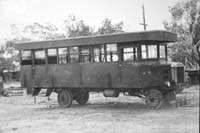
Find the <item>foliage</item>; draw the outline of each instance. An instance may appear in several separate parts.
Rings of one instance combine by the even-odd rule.
[[[124,26],[123,22],[115,23],[117,24],[112,24],[111,20],[110,20],[107,18],[105,18],[102,22],[100,27],[98,29],[96,33],[97,34],[107,34],[116,33],[125,32],[123,30],[123,26]]]
[[[170,57],[171,57],[173,61],[179,61],[183,63],[188,67],[192,68],[196,65],[195,64],[200,62],[195,46],[198,40],[200,40],[200,1],[198,0],[190,0],[186,1],[182,1],[177,3],[172,7],[171,6],[169,10],[170,12],[172,17],[170,22],[164,21],[164,25],[166,29],[175,33],[177,33],[178,37],[178,42],[174,45],[170,46],[171,51],[170,53]]]
[[[101,27],[98,28],[97,31],[94,31],[94,28],[86,24],[83,20],[78,20],[75,16],[71,16],[66,20],[64,21],[64,25],[63,27],[59,29],[56,25],[48,23],[44,24],[41,24],[36,22],[32,24],[28,25],[23,28],[16,27],[18,26],[14,24],[10,26],[11,28],[11,36],[5,41],[5,45],[0,48],[0,61],[1,67],[4,63],[4,68],[14,69],[19,66],[19,52],[17,52],[14,48],[15,43],[18,42],[34,41],[47,40],[64,38],[69,37],[88,36],[92,35],[101,34],[116,33],[123,32],[123,22],[118,23],[116,24],[112,24],[111,20],[107,18],[103,20]],[[64,28],[64,31],[60,30]]]
[[[69,18],[68,19],[64,21],[65,25],[64,28],[67,33],[67,36],[70,37],[86,36],[89,36],[94,34],[94,29],[88,25],[85,24],[83,20],[79,20],[74,16],[69,16]]]

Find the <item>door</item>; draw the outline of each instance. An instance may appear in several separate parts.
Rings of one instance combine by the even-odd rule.
[[[139,86],[140,80],[139,67],[138,56],[138,45],[129,43],[131,44],[121,44],[120,47],[121,59],[120,68],[121,86],[124,88],[137,88]]]

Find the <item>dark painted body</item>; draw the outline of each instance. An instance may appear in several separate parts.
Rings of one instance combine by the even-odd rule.
[[[167,45],[164,43],[176,41],[176,35],[172,33],[165,31],[148,31],[144,32],[126,33],[89,37],[75,38],[69,39],[35,42],[31,42],[16,44],[16,48],[20,50],[32,50],[53,48],[66,47],[78,46],[83,47],[85,46],[90,47],[103,44],[114,43],[118,44],[119,61],[115,62],[82,63],[54,64],[34,65],[34,63],[31,65],[21,65],[21,72],[22,86],[27,87],[29,95],[33,90],[35,88],[53,88],[51,89],[69,88],[73,90],[99,91],[103,91],[106,89],[116,89],[122,92],[128,92],[136,90],[138,91],[154,87],[159,87],[163,89],[171,89],[166,87],[166,81],[171,81],[171,68],[169,63],[167,63],[167,59],[160,59],[158,54],[158,58],[154,59],[146,60],[141,59],[141,44],[154,44],[158,45],[161,43]],[[122,61],[121,56],[120,49],[127,46],[125,45],[138,45],[138,60],[130,61]]]
[[[78,89],[82,88],[95,90],[100,91],[103,89],[124,89],[125,92],[127,88],[128,89],[132,89],[147,88],[153,86],[164,86],[166,80],[163,79],[163,71],[166,70],[170,72],[170,65],[166,63],[160,63],[155,61],[153,62],[121,62],[99,63],[85,63],[81,64],[49,65],[25,66],[21,66],[22,80],[24,87],[28,87],[30,91],[34,88],[65,88]]]

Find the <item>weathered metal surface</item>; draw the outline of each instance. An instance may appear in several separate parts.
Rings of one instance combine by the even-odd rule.
[[[149,63],[139,62],[135,63],[131,62],[111,62],[109,63],[100,63],[86,64],[88,63],[82,64],[76,64],[54,65],[42,65],[34,66],[34,70],[30,70],[32,66],[22,66],[23,80],[23,84],[21,85],[26,85],[29,89],[33,87],[40,88],[40,87],[45,88],[64,88],[64,87],[74,89],[80,88],[82,89],[86,88],[97,89],[119,89],[128,88],[132,89],[139,88],[144,88],[154,86],[162,86],[166,83],[162,76],[163,70],[170,69],[170,65],[164,65],[157,63]],[[32,85],[32,81],[34,81]]]
[[[148,41],[167,42],[172,42],[177,40],[177,38],[176,34],[166,31],[158,30],[154,30],[156,31],[144,31],[140,32],[122,33],[106,35],[104,35],[85,37],[81,37],[65,39],[55,40],[44,41],[32,42],[19,43],[15,45],[16,49],[20,50],[29,49],[38,49],[49,48],[58,47],[75,46],[94,45],[101,44],[114,43],[127,42],[131,42]]]

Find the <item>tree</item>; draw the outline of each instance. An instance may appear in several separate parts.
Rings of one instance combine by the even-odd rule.
[[[102,22],[100,28],[99,27],[96,34],[107,34],[118,33],[125,32],[123,30],[123,26],[124,26],[123,22],[115,23],[117,24],[112,24],[111,20],[110,20],[107,18],[105,18]]]
[[[65,25],[64,29],[65,29],[66,32],[68,37],[72,37],[85,36],[89,36],[94,34],[94,29],[88,25],[84,23],[84,21],[83,20],[79,20],[74,16],[69,16],[69,18],[68,19],[64,21]]]
[[[199,39],[200,41],[200,1],[198,0],[189,0],[187,1],[183,1],[176,3],[172,8],[171,6],[169,10],[170,12],[172,17],[170,22],[165,21],[164,24],[165,28],[170,31],[177,33],[178,37],[178,42],[174,45],[170,46],[171,51],[170,55],[173,61],[179,61],[183,62],[186,66],[192,68],[198,63],[200,67],[200,62],[195,46]]]
[[[45,24],[41,25],[43,24],[37,23],[36,22],[30,25],[27,25],[23,30],[23,37],[25,38],[29,38],[31,40],[50,40],[54,39],[63,38],[65,37],[64,34],[60,33],[60,32],[57,27],[58,26],[49,23]]]

